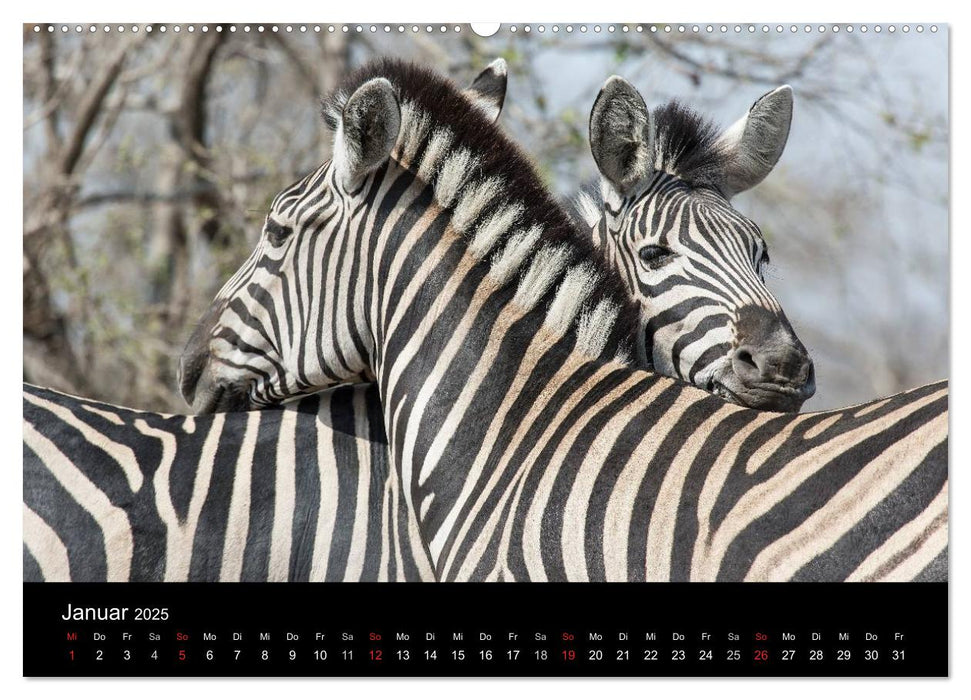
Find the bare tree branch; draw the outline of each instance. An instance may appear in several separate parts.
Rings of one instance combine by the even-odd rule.
[[[131,45],[127,41],[114,52],[99,76],[93,80],[80,104],[75,121],[75,126],[64,148],[60,149],[59,170],[65,177],[73,172],[83,152],[85,143],[98,116],[104,101],[119,75]]]
[[[45,112],[44,119],[46,137],[53,150],[58,151],[62,148],[58,122],[58,115],[55,107],[57,86],[55,76],[55,61],[53,41],[49,33],[45,32],[40,35],[41,59],[42,68],[41,73],[42,84],[41,89],[44,104],[51,106]]]

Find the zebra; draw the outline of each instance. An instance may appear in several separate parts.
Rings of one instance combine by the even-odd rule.
[[[24,384],[24,581],[177,580],[435,580],[431,564],[389,465],[377,393],[372,386],[340,387],[289,405],[286,410],[192,416],[171,416],[142,412],[83,399]],[[314,475],[309,488],[294,489],[293,508],[277,508],[276,486],[284,473],[299,485],[297,474]],[[210,465],[200,459],[205,444],[219,443]],[[176,493],[179,483],[191,485],[192,495]],[[206,475],[205,491],[200,491],[199,472]],[[232,490],[231,498],[219,498],[219,491]],[[313,534],[305,524],[314,513]],[[168,447],[167,468],[159,470]],[[290,528],[279,527],[280,513]],[[161,471],[168,479],[153,480]]]
[[[24,580],[327,580],[432,580],[434,575],[425,550],[398,492],[389,461],[376,391],[336,389],[287,409],[291,413],[229,413],[214,417],[173,416],[136,411],[24,385]],[[503,102],[506,71],[501,59],[488,67],[465,92],[494,121]],[[273,480],[286,476],[295,482],[297,473],[313,475],[321,487],[296,490],[293,509],[280,508],[266,494],[275,494]],[[308,512],[326,526],[313,528],[313,536],[295,534],[307,528]],[[280,512],[289,517],[293,527],[278,526]],[[291,547],[288,559],[272,555],[285,547]],[[336,491],[322,486],[327,476],[337,484]],[[285,426],[299,426],[300,433],[288,434]],[[251,494],[239,490],[240,485],[250,484]],[[248,507],[230,507],[232,498]]]
[[[193,416],[169,415],[137,411],[23,384],[24,518],[24,581],[329,581],[433,581],[435,573],[390,464],[376,387],[370,384],[340,387],[273,410]]]
[[[144,412],[85,399],[24,383],[24,485],[23,516],[25,581],[77,581],[376,580],[430,581],[435,575],[391,469],[376,387],[361,385],[336,388],[278,410],[194,417]],[[499,118],[506,91],[508,67],[501,57],[488,65],[462,93],[491,122]]]
[[[260,407],[360,378],[377,383],[393,466],[418,523],[439,580],[882,580],[947,578],[947,381],[848,409],[801,415],[762,412],[726,402],[684,382],[637,368],[648,362],[640,309],[617,274],[553,201],[523,154],[448,82],[422,67],[387,59],[368,64],[346,77],[325,108],[325,120],[334,133],[334,158],[275,197],[255,251],[223,287],[187,344],[181,360],[180,381],[183,397],[200,413]],[[606,135],[601,170],[621,172],[634,161],[622,128]],[[733,141],[741,151],[760,145],[746,136]]]
[[[575,202],[583,223],[593,229],[595,243],[645,308],[646,346],[652,349],[651,363],[658,372],[683,379],[738,404],[766,410],[795,411],[815,392],[815,374],[812,361],[778,303],[764,284],[764,270],[770,261],[767,246],[758,226],[730,206],[731,197],[760,183],[777,163],[787,142],[793,107],[792,90],[787,84],[765,94],[730,128],[721,134],[714,125],[675,100],[651,111],[635,87],[616,75],[606,82],[590,115],[590,144],[601,177],[599,189],[582,191]]]
[[[272,447],[282,434],[278,415],[253,428],[253,415],[227,413],[217,421],[136,412],[25,386],[25,569],[28,580],[43,578],[86,580],[187,580],[276,580],[337,575],[350,580],[429,580],[432,568],[413,528],[400,527],[397,538],[388,530],[378,539],[375,527],[360,528],[359,522],[389,523],[385,514],[396,494],[391,485],[379,404],[374,393],[329,392],[320,400],[323,412],[314,423],[305,418],[303,439],[316,439],[318,460],[296,460],[297,449]],[[322,475],[326,468],[341,475],[336,503],[359,502],[346,495],[348,485],[373,483],[382,487],[358,492],[382,496],[370,505],[360,499],[358,507],[341,511],[318,490],[298,494],[309,501],[297,508],[298,513],[315,512],[337,532],[337,523],[345,523],[347,533],[371,533],[358,546],[349,546],[359,556],[345,557],[341,536],[322,539],[335,544],[333,553],[319,543],[321,537],[300,538],[287,561],[266,556],[266,545],[252,544],[245,568],[236,559],[225,565],[222,551],[242,552],[222,542],[218,532],[241,528],[246,532],[272,532],[276,542],[290,530],[275,524],[281,510],[253,495],[254,507],[231,518],[229,508],[207,518],[202,528],[183,513],[173,522],[169,488],[156,487],[163,497],[140,491],[147,479],[119,486],[121,469],[150,478],[159,470],[162,443],[170,446],[169,459],[181,467],[174,472],[195,488],[201,481],[212,486],[193,496],[199,505],[209,500],[219,502],[216,494],[241,480],[244,484],[266,463],[276,462],[276,476],[305,469]],[[463,93],[491,122],[497,119],[505,97],[507,68],[500,58],[485,69]],[[134,564],[108,567],[108,541],[100,522],[129,522],[121,529],[122,551],[139,550]],[[215,483],[197,476],[200,449],[207,440],[216,440],[211,469],[224,473]],[[82,501],[89,526],[59,537],[62,526],[54,515],[76,511]],[[264,448],[259,460],[253,450],[239,451],[240,435],[259,435]],[[70,500],[60,482],[85,484],[86,499]],[[295,409],[298,415],[313,413],[315,404],[309,401]],[[397,559],[379,545],[395,541],[399,549]],[[349,435],[369,449],[346,450]],[[93,416],[112,415],[116,421],[109,426],[102,419],[86,420]],[[307,569],[306,562],[324,562],[326,569]],[[330,427],[338,421],[344,426],[339,432]],[[344,417],[325,421],[323,414]],[[328,459],[346,453],[351,459]]]

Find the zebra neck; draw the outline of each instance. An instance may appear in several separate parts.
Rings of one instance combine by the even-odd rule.
[[[556,411],[563,397],[579,398],[579,387],[593,375],[629,376],[628,359],[616,349],[634,344],[608,299],[601,298],[594,308],[582,306],[587,290],[581,279],[587,268],[570,264],[569,249],[559,259],[534,241],[528,256],[502,279],[496,279],[497,258],[473,255],[468,237],[455,228],[453,211],[436,206],[433,193],[406,170],[389,168],[368,187],[373,204],[367,229],[374,231],[364,257],[371,261],[366,302],[375,343],[373,370],[379,387],[393,462],[410,503],[419,519],[426,542],[449,529],[442,525],[460,509],[469,495],[462,492],[472,472],[488,473],[502,457],[502,447],[549,411]],[[550,279],[539,279],[553,269]]]
[[[441,179],[433,186],[411,169],[392,162],[365,184],[367,205],[351,228],[368,234],[356,243],[356,258],[368,261],[360,298],[374,343],[371,371],[394,390],[397,376],[416,358],[437,356],[457,336],[477,336],[497,322],[528,328],[523,337],[544,339],[548,346],[565,340],[579,358],[602,362],[643,363],[644,350],[638,311],[620,281],[590,245],[589,234],[561,227],[566,218],[559,212],[548,232],[541,215],[498,189],[473,184],[448,197],[440,193]],[[412,366],[409,374],[418,382],[421,378]]]

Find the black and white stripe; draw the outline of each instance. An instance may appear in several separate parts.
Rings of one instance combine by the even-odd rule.
[[[276,410],[194,416],[147,413],[78,398],[24,384],[24,580],[73,581],[357,581],[434,580],[433,569],[390,465],[376,388],[358,385],[335,389]]]
[[[432,568],[387,459],[376,392],[360,386],[335,389],[292,405],[285,410],[189,417],[138,412],[24,385],[24,580],[426,580],[433,580]],[[918,551],[917,578],[946,579],[946,477],[940,468],[946,443],[919,468],[875,477],[852,460],[872,441],[875,420],[925,432],[922,421],[937,414],[946,397],[939,385],[846,411],[809,415],[781,441],[768,420],[742,426],[737,416],[718,427],[727,438],[720,451],[694,445],[682,447],[670,468],[655,455],[651,468],[670,469],[663,479],[656,475],[642,498],[647,537],[640,537],[635,572],[643,565],[649,578],[732,578],[755,563],[747,551],[761,552],[761,566],[803,563],[787,576],[795,580],[875,580],[914,577],[911,569],[898,570],[910,548]],[[824,504],[812,517],[838,525],[844,508],[864,514],[823,553],[813,555],[818,526],[774,544],[776,557],[764,554],[765,523],[800,519],[788,510],[816,502]],[[797,439],[818,445],[856,431],[856,447],[821,467],[787,465],[780,445]],[[716,472],[724,461],[730,465],[715,483],[721,493],[705,495],[677,466],[693,455],[690,471]],[[741,446],[761,435],[759,448],[777,451],[766,474],[741,462]],[[575,510],[585,504],[584,523],[604,517],[579,489],[564,499]],[[588,474],[573,481],[589,490],[614,477]],[[557,465],[543,477],[555,484],[569,472]],[[671,551],[647,567],[650,538],[653,551]],[[523,526],[515,534],[525,552],[530,531]],[[767,493],[789,495],[760,508]],[[562,559],[543,563],[566,576]]]
[[[947,539],[947,386],[940,383],[851,410],[784,416],[734,406],[683,383],[633,368],[646,359],[640,315],[618,277],[554,204],[521,154],[447,83],[428,71],[395,62],[378,62],[350,76],[327,114],[335,135],[335,159],[276,198],[261,243],[243,269],[220,294],[183,357],[183,392],[198,410],[262,405],[365,375],[378,383],[392,458],[441,578],[452,580],[833,579],[941,576]],[[729,179],[726,192],[744,180],[744,167]]]

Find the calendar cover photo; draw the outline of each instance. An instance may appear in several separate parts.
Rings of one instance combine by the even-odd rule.
[[[945,25],[771,25],[534,24],[475,32],[470,25],[278,24],[34,25],[24,25],[23,430],[23,576],[26,590],[80,591],[102,582],[673,582],[882,582],[948,581],[948,31]],[[76,599],[63,620],[106,619]]]

